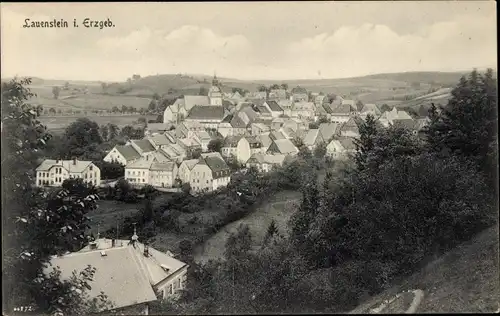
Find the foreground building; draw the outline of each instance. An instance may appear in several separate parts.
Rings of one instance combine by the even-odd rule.
[[[80,161],[76,159],[71,160],[44,160],[36,169],[36,186],[41,187],[47,186],[56,187],[60,187],[66,179],[80,178],[85,182],[94,185],[100,185],[101,181],[100,169],[95,164],[90,161]]]
[[[82,272],[89,264],[97,270],[90,284],[91,288],[88,292],[90,298],[95,298],[103,291],[112,305],[112,307],[106,311],[118,314],[149,315],[149,304],[159,299],[176,299],[179,295],[181,290],[186,287],[188,265],[176,259],[168,253],[164,253],[138,241],[138,237],[134,230],[131,240],[98,239],[79,251],[61,256],[52,257],[50,265],[45,269],[45,273],[49,273],[57,266],[61,271],[61,280],[67,280],[71,278],[73,271]]]

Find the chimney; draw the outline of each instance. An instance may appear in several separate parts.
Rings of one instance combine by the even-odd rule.
[[[77,158],[75,158],[77,157],[73,158],[73,165],[76,165],[77,163]]]

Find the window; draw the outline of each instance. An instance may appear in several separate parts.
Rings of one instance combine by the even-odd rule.
[[[41,185],[42,181],[40,180],[38,180],[38,185]]]
[[[173,294],[173,285],[171,284],[169,284],[169,294]]]
[[[91,172],[93,170],[93,166],[91,165],[89,169]]]
[[[97,172],[94,172],[94,177],[97,178]]]
[[[88,174],[85,174],[85,179],[88,179]]]

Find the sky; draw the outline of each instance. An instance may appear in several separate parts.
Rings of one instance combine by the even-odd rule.
[[[342,78],[372,74],[414,71],[462,71],[474,68],[496,67],[496,1],[465,1],[337,2],[311,2],[302,2],[115,3],[1,3],[1,77],[34,76],[48,79],[79,80],[123,81],[134,74],[147,75],[183,73],[213,75],[245,80],[258,79],[269,80]],[[23,28],[26,18],[34,21],[67,20],[70,28]],[[85,28],[81,22],[86,18],[93,20],[111,20],[114,26],[109,28]],[[78,29],[72,27],[74,18],[79,25]]]

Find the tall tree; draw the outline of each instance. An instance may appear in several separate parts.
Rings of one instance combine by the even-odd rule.
[[[357,166],[358,170],[360,170],[364,168],[366,164],[368,155],[374,148],[374,139],[377,134],[377,128],[375,118],[370,113],[365,120],[359,126],[359,138],[354,140],[354,143],[356,147],[356,152],[354,158],[354,160]]]
[[[66,129],[65,133],[65,137],[66,151],[62,153],[62,158],[69,159],[82,156],[85,152],[87,147],[91,145],[102,144],[102,138],[99,130],[99,126],[96,122],[92,121],[87,118],[79,118],[74,122],[69,125]]]
[[[54,86],[52,89],[52,91],[54,99],[58,99],[60,92],[60,87],[58,86]]]
[[[492,148],[496,148],[496,137],[496,128],[497,94],[496,81],[493,77],[493,70],[489,68],[484,75],[479,74],[476,70],[472,71],[467,78],[462,77],[457,85],[452,91],[452,97],[448,103],[434,119],[431,116],[431,123],[426,129],[427,139],[431,148],[437,151],[447,151],[455,155],[460,155],[472,159],[484,172],[492,153]]]
[[[96,194],[81,182],[65,181],[63,188],[50,194],[41,189],[34,188],[34,178],[33,171],[38,163],[39,154],[51,137],[37,118],[40,113],[40,108],[35,108],[25,102],[33,95],[27,86],[31,83],[31,79],[13,80],[2,85],[2,225],[3,260],[2,273],[2,285],[6,295],[3,296],[3,310],[10,314],[14,308],[21,306],[31,306],[37,314],[49,313],[60,309],[67,314],[81,314],[83,305],[82,296],[73,291],[76,289],[84,291],[93,272],[89,269],[68,282],[59,280],[57,273],[49,275],[44,273],[44,269],[51,256],[78,249],[85,240],[84,233],[87,223],[86,212],[95,207]]]

